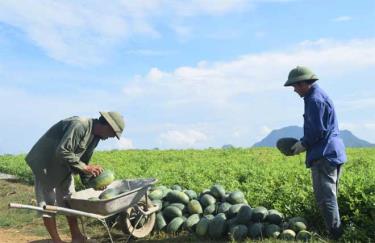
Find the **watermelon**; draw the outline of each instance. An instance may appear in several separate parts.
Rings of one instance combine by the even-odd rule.
[[[159,189],[155,189],[157,190],[154,190],[150,193],[148,195],[151,200],[161,200],[163,197],[163,191]]]
[[[177,217],[181,217],[182,215],[182,210],[175,206],[170,206],[166,207],[163,211],[163,215],[166,220],[169,221]]]
[[[155,226],[156,230],[160,231],[161,230],[167,225],[167,224],[164,218],[162,213],[160,211],[158,214],[157,212],[156,218],[156,222]]]
[[[306,230],[307,229],[306,225],[302,222],[296,222],[291,225],[291,229],[297,233],[302,230]]]
[[[257,207],[252,210],[252,221],[257,222],[261,222],[265,220],[268,214],[268,210],[264,207],[260,206],[261,207]]]
[[[237,221],[237,220],[236,216],[235,218],[227,219],[226,223],[227,225],[228,230],[231,231],[233,227],[239,225]]]
[[[188,196],[190,200],[197,199],[197,193],[195,191],[191,190],[184,190],[183,192]]]
[[[210,205],[212,205],[216,203],[216,200],[212,195],[208,194],[204,194],[200,199],[200,201],[201,205],[205,208]]]
[[[159,190],[163,191],[167,189],[167,187],[163,185],[159,185],[157,186],[153,185],[151,191],[155,190]]]
[[[202,217],[196,226],[196,227],[195,231],[198,236],[203,237],[207,235],[208,231],[209,224],[210,220],[208,218],[204,217]]]
[[[172,203],[180,203],[187,204],[189,202],[189,198],[184,192],[176,190],[172,190],[172,191],[168,193],[166,197],[167,201],[171,202]]]
[[[162,203],[162,207],[163,209],[169,206],[171,203],[165,200],[163,200]]]
[[[273,224],[269,224],[265,226],[265,236],[271,238],[275,238],[276,240],[280,234],[281,228],[277,225]]]
[[[96,201],[100,199],[97,197],[91,197],[87,199],[90,201]]]
[[[247,205],[243,205],[240,209],[236,217],[239,224],[243,224],[245,225],[249,223],[251,221],[252,217],[252,209]]]
[[[195,227],[198,223],[200,220],[199,214],[192,214],[192,215],[188,217],[184,224],[184,228],[190,231],[194,231]]]
[[[172,190],[182,191],[182,189],[180,185],[174,185],[172,186],[171,187]]]
[[[244,241],[247,236],[248,230],[247,226],[243,225],[235,225],[230,231],[230,236],[234,239],[232,240],[239,241]]]
[[[167,231],[169,233],[175,233],[181,228],[184,223],[185,219],[182,217],[177,217],[175,218],[170,222],[169,223],[167,226],[166,232]]]
[[[227,214],[227,213],[231,207],[232,205],[230,203],[224,202],[225,203],[220,203],[218,207],[218,213],[223,213]]]
[[[192,214],[202,214],[203,212],[203,210],[201,204],[200,205],[199,201],[195,200],[191,200],[188,204],[187,206],[188,210],[189,213]]]
[[[229,218],[233,218],[236,217],[236,216],[238,213],[240,209],[243,205],[246,205],[244,204],[234,204],[236,205],[232,205],[229,209],[227,213],[227,217]]]
[[[296,237],[297,242],[298,241],[302,241],[306,242],[311,240],[312,238],[312,234],[309,232],[305,230],[300,230],[302,231],[299,231]]]
[[[278,225],[282,222],[284,218],[283,214],[276,210],[272,209],[268,211],[268,214],[266,218],[266,221],[270,222],[269,223]]]
[[[239,204],[244,203],[245,197],[244,199],[244,194],[240,191],[237,191],[230,193],[228,197],[227,196],[227,201],[232,204]]]
[[[288,221],[290,225],[292,225],[297,222],[303,222],[306,226],[307,224],[307,220],[302,217],[298,216],[296,217],[290,218]]]
[[[182,212],[183,213],[187,212],[186,206],[182,203],[172,203],[168,206],[174,206],[180,209]]]
[[[255,239],[258,239],[263,238],[263,234],[264,226],[262,223],[255,223],[250,225],[249,226],[248,230],[248,234],[251,238]]]
[[[225,234],[226,230],[226,219],[225,214],[217,214],[209,223],[208,230],[209,236],[215,239],[219,239],[220,238]]]
[[[221,200],[225,198],[225,190],[223,186],[216,184],[217,185],[213,185],[210,190],[210,194],[213,195],[216,199]]]
[[[282,138],[277,141],[276,146],[279,150],[282,153],[287,156],[291,156],[294,155],[292,150],[291,149],[291,148],[298,140],[294,138],[289,138],[289,137],[287,138]]]
[[[290,228],[290,226],[288,222],[283,222],[279,225],[282,231]]]
[[[211,214],[207,214],[207,215],[202,216],[206,218],[209,220],[212,220],[215,216]]]
[[[212,205],[208,205],[204,210],[204,215],[213,214],[216,212],[216,204],[210,204]]]
[[[87,186],[92,188],[96,190],[99,190],[106,187],[113,182],[115,177],[113,172],[109,170],[104,170],[101,174],[95,177],[94,176],[90,177],[87,182]]]
[[[167,196],[169,192],[174,191],[172,189],[168,188],[167,188],[163,190],[163,199]]]
[[[296,235],[296,234],[293,230],[289,229],[286,230],[285,230],[280,234],[279,238],[283,240],[287,240],[292,241],[295,239]]]
[[[120,194],[120,191],[118,189],[114,188],[110,188],[104,191],[99,195],[99,199],[103,200],[110,199]]]
[[[210,194],[211,195],[210,193],[210,189],[205,188],[207,189],[203,189],[199,196],[200,197],[201,197],[206,194]]]

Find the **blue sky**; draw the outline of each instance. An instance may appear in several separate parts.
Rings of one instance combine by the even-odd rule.
[[[349,129],[356,135],[371,142],[375,142],[375,73],[375,2],[370,0],[357,2],[346,0],[339,1],[269,0],[200,0],[172,1],[168,0],[112,1],[61,1],[39,0],[12,1],[2,0],[0,4],[0,74],[1,120],[0,153],[25,153],[50,126],[61,119],[75,115],[97,118],[99,111],[117,110],[126,118],[126,130],[120,141],[113,140],[100,143],[99,149],[164,148],[196,148],[221,147],[224,143],[248,148],[273,129],[291,125],[302,125],[303,102],[291,89],[283,87],[289,71],[297,65],[309,66],[320,77],[319,84],[331,97],[335,103],[341,129]]]

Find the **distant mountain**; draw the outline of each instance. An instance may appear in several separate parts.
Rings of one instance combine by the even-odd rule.
[[[236,148],[231,144],[225,144],[227,145],[223,145],[222,148],[223,149],[231,149]]]
[[[348,147],[375,147],[375,144],[369,143],[369,142],[364,140],[357,137],[351,132],[348,130],[344,130],[340,131],[340,136],[343,140],[345,145]]]
[[[260,141],[254,144],[253,147],[275,147],[276,145],[277,140],[283,137],[293,137],[298,139],[302,137],[303,135],[303,130],[301,127],[295,126],[289,126],[283,128],[274,130],[264,138]],[[375,144],[370,143],[355,136],[354,134],[347,130],[344,130],[340,131],[340,136],[343,140],[344,143],[346,147],[375,147]]]

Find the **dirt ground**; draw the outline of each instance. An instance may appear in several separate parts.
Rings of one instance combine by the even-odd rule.
[[[0,232],[1,240],[2,243],[22,243],[26,242],[31,243],[48,243],[53,242],[49,239],[44,237],[36,236],[31,235],[28,233],[13,229],[8,229],[0,228]],[[64,240],[68,241],[69,240],[65,238],[62,240]]]
[[[21,210],[22,214],[14,214],[15,212],[8,209],[8,203],[13,202],[18,202],[26,204],[33,204],[34,192],[32,186],[19,183],[11,178],[7,175],[1,174],[0,177],[0,243],[23,243],[27,242],[36,243],[43,243],[52,242],[49,238],[48,232],[43,233],[44,229],[43,223],[33,214],[29,217],[27,213]],[[61,236],[65,241],[69,242],[69,237],[60,232]],[[22,224],[18,224],[18,220],[20,222],[28,221],[26,225]],[[35,217],[35,221],[31,221],[30,217]],[[17,224],[14,224],[16,220]]]

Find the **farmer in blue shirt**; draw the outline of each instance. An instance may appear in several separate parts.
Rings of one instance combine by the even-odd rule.
[[[337,197],[338,183],[342,164],[346,161],[345,147],[339,135],[338,121],[333,103],[326,93],[314,82],[319,79],[312,71],[305,67],[298,66],[290,71],[287,82],[283,86],[293,86],[295,92],[304,99],[304,136],[297,142],[292,147],[293,154],[296,155],[306,151],[306,164],[307,168],[311,168],[314,194],[319,207],[320,211],[324,218],[326,226],[332,239],[338,239],[343,233],[339,212]]]

